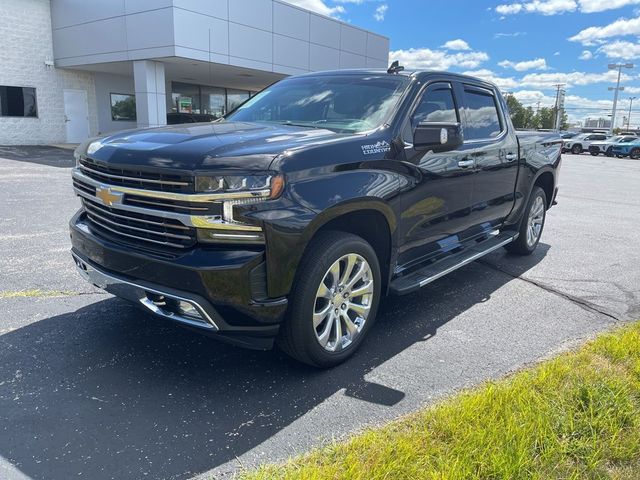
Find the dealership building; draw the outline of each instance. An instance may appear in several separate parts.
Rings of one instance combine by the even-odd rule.
[[[279,0],[1,0],[0,9],[0,145],[77,143],[90,136],[124,129],[217,118],[268,85],[288,75],[320,70],[358,68],[385,68],[388,62],[389,41],[386,37],[309,11]]]

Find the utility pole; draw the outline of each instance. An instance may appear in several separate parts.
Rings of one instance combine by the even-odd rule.
[[[565,92],[564,88],[565,84],[557,84],[553,86],[557,88],[554,110],[555,115],[554,122],[553,126],[554,130],[559,131],[561,127],[564,107]]]
[[[538,115],[540,108],[540,106],[541,102],[539,101],[537,102],[536,113],[535,112],[536,116]]]
[[[633,102],[637,97],[629,97],[629,103],[630,101],[629,108],[629,112],[627,124],[627,129],[629,132],[630,128],[630,125],[632,108]]]
[[[624,87],[620,87],[621,76],[621,72],[623,68],[631,69],[634,68],[634,64],[630,63],[623,64],[609,64],[608,66],[609,70],[618,70],[617,82],[616,87],[609,87],[608,90],[611,91],[615,91],[614,96],[611,119],[611,125],[609,130],[609,134],[613,136],[614,125],[615,127],[616,112],[619,92],[624,91]]]

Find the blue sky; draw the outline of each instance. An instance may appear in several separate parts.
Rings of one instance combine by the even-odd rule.
[[[611,109],[613,93],[606,88],[615,84],[616,72],[607,70],[608,63],[638,63],[636,68],[622,71],[625,90],[621,95],[619,124],[628,110],[628,96],[640,96],[640,0],[350,0],[285,0],[323,14],[329,15],[389,37],[391,41],[391,56],[410,68],[439,69],[471,73],[496,82],[502,90],[512,92],[525,105],[553,106],[556,83],[567,83],[567,110],[572,120],[603,116]],[[640,124],[640,97],[632,118],[632,124]]]

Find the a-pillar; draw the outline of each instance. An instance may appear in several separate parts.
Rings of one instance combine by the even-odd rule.
[[[166,114],[165,70],[163,62],[147,60],[140,60],[133,63],[136,105],[137,123],[139,127],[153,127],[166,125],[167,121]]]

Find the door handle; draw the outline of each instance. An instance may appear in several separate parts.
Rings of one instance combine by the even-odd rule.
[[[459,167],[465,169],[474,166],[474,160],[470,159],[464,159],[466,160],[462,160],[458,161],[458,165]]]
[[[509,153],[505,155],[505,158],[508,162],[512,162],[516,160],[517,159],[517,155],[514,153]]]

